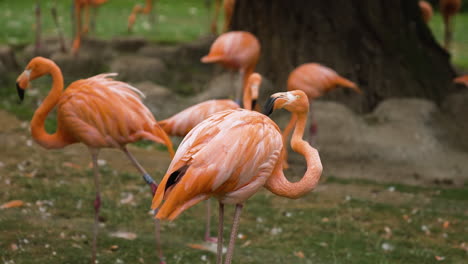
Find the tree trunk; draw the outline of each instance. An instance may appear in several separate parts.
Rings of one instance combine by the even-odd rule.
[[[277,91],[286,90],[286,81],[289,74],[295,67],[308,62],[317,62],[334,69],[341,75],[357,83],[364,91],[363,95],[352,94],[351,90],[340,89],[329,93],[325,98],[336,100],[344,103],[357,111],[364,112],[370,111],[383,99],[391,97],[423,97],[440,102],[452,88],[452,79],[455,75],[449,61],[449,55],[439,45],[422,19],[417,0],[301,0],[237,0],[231,30],[243,30],[252,32],[257,36],[262,46],[262,53],[257,70],[273,82]]]

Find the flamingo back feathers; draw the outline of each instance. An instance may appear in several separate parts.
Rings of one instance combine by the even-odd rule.
[[[282,147],[281,135],[277,126],[268,117],[255,112],[244,110],[228,110],[213,115],[190,131],[181,144],[153,199],[152,208],[160,208],[156,217],[160,219],[174,219],[182,212],[200,201],[215,196],[224,203],[239,203],[246,200],[265,184],[279,158]],[[184,173],[173,173],[185,167]],[[166,193],[166,184],[172,184],[168,188]],[[166,201],[160,206],[163,199]]]

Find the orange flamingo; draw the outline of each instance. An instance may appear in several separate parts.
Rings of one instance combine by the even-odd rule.
[[[235,4],[235,0],[224,0],[223,4],[224,12],[224,18],[223,33],[227,32],[231,23],[232,17],[234,10]],[[217,27],[218,21],[219,11],[221,4],[221,0],[215,0],[215,9],[213,18],[211,24],[211,30],[212,34],[217,35]]]
[[[287,88],[289,91],[296,90],[301,90],[305,92],[311,104],[310,105],[312,108],[312,101],[339,86],[347,87],[361,94],[361,91],[356,84],[340,76],[332,69],[316,63],[307,63],[298,67],[290,73],[287,83]],[[312,144],[317,131],[317,127],[312,109],[311,107],[309,114],[310,114],[311,124],[309,130],[309,143]],[[292,112],[290,121],[284,130],[283,135],[283,142],[287,142],[288,137],[297,120],[297,116]],[[288,168],[287,159],[287,148],[285,154],[285,160],[284,167]]]
[[[159,124],[168,135],[174,136],[185,137],[194,127],[213,114],[223,111],[237,109],[241,107],[235,102],[228,99],[222,100],[211,100],[200,103],[190,107],[167,119],[160,121]],[[249,92],[244,94],[243,104],[246,110],[251,110],[255,108],[262,79],[261,75],[257,73],[253,73],[249,77],[247,84],[248,90]],[[216,238],[211,237],[210,233],[211,221],[211,206],[208,199],[207,206],[205,233],[205,241],[210,242],[215,242]]]
[[[153,1],[151,0],[146,0],[145,4],[146,5],[142,7],[142,6],[138,4],[134,6],[130,15],[128,18],[128,32],[131,32],[134,24],[136,20],[138,13],[144,14],[148,14],[151,12],[153,4]]]
[[[302,90],[273,94],[266,106],[266,112],[271,113],[272,109],[278,109],[283,108],[297,115],[298,119],[291,143],[293,150],[305,156],[307,163],[307,170],[304,176],[300,181],[293,183],[289,182],[284,175],[281,156],[284,151],[283,143],[280,131],[277,125],[266,116],[256,112],[241,109],[224,111],[213,115],[194,128],[185,138],[179,147],[153,199],[152,208],[159,208],[156,218],[173,220],[186,210],[201,201],[215,196],[219,201],[219,219],[217,264],[222,262],[222,244],[223,232],[224,204],[236,204],[233,226],[225,263],[231,263],[243,203],[254,194],[263,186],[275,194],[284,197],[296,199],[306,194],[315,188],[319,180],[322,170],[322,166],[318,152],[302,139],[309,107],[307,97]],[[161,205],[163,198],[165,202]]]
[[[248,77],[254,71],[260,55],[260,43],[254,35],[248,32],[242,31],[233,31],[231,32],[225,33],[219,36],[211,46],[209,54],[205,56],[200,60],[204,63],[218,63],[227,68],[230,69],[239,71],[241,77],[242,83],[239,88],[236,89],[236,100],[240,101],[242,94],[247,91],[242,91],[242,86],[245,89]]]
[[[456,83],[462,84],[468,87],[468,75],[462,75],[464,76],[460,76],[456,78],[453,80],[455,84]]]
[[[461,7],[461,0],[440,0],[440,10],[442,14],[445,28],[444,39],[444,46],[447,50],[450,48],[450,44],[452,39],[453,32],[453,28],[452,17],[457,13],[458,13]]]
[[[430,3],[429,3],[425,1],[419,1],[419,5],[421,12],[421,14],[425,23],[429,23],[433,15],[433,9]]]
[[[87,79],[75,81],[63,92],[63,76],[58,66],[51,60],[40,57],[31,59],[24,72],[17,78],[17,89],[20,99],[23,100],[25,89],[29,86],[29,82],[42,76],[51,74],[53,82],[52,89],[41,105],[36,111],[31,122],[31,131],[33,139],[41,146],[48,149],[55,149],[62,148],[68,145],[80,142],[88,146],[92,158],[96,191],[96,197],[94,203],[95,212],[92,263],[95,263],[100,202],[99,172],[97,162],[98,153],[100,148],[117,148],[122,150],[128,157],[155,192],[157,186],[150,176],[127,149],[126,144],[145,139],[166,145],[171,155],[174,153],[170,139],[157,123],[150,111],[144,106],[138,95],[144,95],[135,88],[125,83],[113,80],[111,76],[116,74],[102,74]],[[56,106],[57,108],[57,131],[53,134],[48,134],[43,126],[48,113]]]
[[[211,100],[199,103],[188,108],[165,120],[159,121],[159,124],[166,133],[171,136],[185,137],[193,128],[211,115],[215,113],[227,110],[238,109],[239,105],[234,101],[227,99],[223,99],[219,100]],[[249,76],[247,84],[247,92],[244,97],[243,102],[244,108],[248,110],[254,109],[258,98],[258,92],[262,79],[261,75],[257,73],[254,73]]]
[[[74,0],[74,9],[75,13],[76,25],[75,38],[73,43],[72,50],[73,54],[77,54],[80,47],[82,34],[83,34],[88,32],[89,24],[89,10],[90,6],[96,8],[101,5],[107,2],[109,0]],[[81,9],[85,8],[85,24],[83,29],[82,30],[81,15]]]

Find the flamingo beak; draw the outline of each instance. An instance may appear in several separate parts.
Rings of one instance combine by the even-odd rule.
[[[21,88],[19,82],[17,82],[16,84],[18,95],[20,100],[20,104],[24,99],[24,89]]]
[[[279,98],[277,97],[270,97],[265,104],[263,114],[268,115],[266,116],[270,116],[274,109],[275,101]]]
[[[254,110],[256,106],[257,102],[256,98],[255,100],[254,98],[252,101],[252,110]]]

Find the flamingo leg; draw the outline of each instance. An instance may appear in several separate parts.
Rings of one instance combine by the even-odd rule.
[[[211,27],[211,32],[213,35],[217,35],[217,27],[219,12],[221,5],[221,1],[219,0],[215,0],[215,9],[214,16],[212,20]]]
[[[240,221],[240,216],[242,211],[243,205],[241,204],[236,204],[236,206],[234,220],[229,243],[228,249],[226,255],[225,264],[231,264],[233,255],[236,237],[237,237],[238,229]]]
[[[125,146],[121,148],[123,149],[122,150],[127,156],[132,163],[143,176],[143,178],[147,184],[151,187],[152,194],[154,195],[156,191],[158,186],[154,180],[152,178],[146,171],[139,163],[136,159],[128,150]],[[157,251],[159,256],[160,262],[160,264],[165,264],[164,257],[162,250],[162,245],[160,231],[160,221],[157,219],[154,220],[155,228],[155,236]],[[157,213],[156,211],[155,214]]]
[[[210,242],[212,241],[212,238],[210,236],[211,217],[211,201],[209,198],[206,202],[206,216],[205,233],[205,241]]]
[[[90,151],[92,158],[95,185],[96,195],[94,203],[95,214],[94,223],[93,233],[92,252],[92,264],[96,263],[97,240],[97,239],[99,224],[99,216],[101,201],[100,193],[99,176],[99,170],[97,160],[99,150],[90,148]]]
[[[54,6],[51,9],[51,13],[58,32],[60,45],[61,51],[65,53],[66,51],[66,47],[62,29],[61,28],[59,24],[57,13],[56,4],[58,3],[54,2]]]
[[[220,202],[219,203],[219,221],[218,226],[217,253],[217,264],[221,264],[222,263],[223,245],[223,232],[224,212],[224,204]]]
[[[75,38],[73,43],[72,50],[73,54],[77,54],[80,47],[81,35],[81,8],[79,4],[75,4],[74,7],[75,19],[76,27],[75,34]]]
[[[91,5],[87,4],[85,6],[85,21],[83,31],[83,32],[81,33],[86,34],[89,32],[90,18],[90,6]]]

